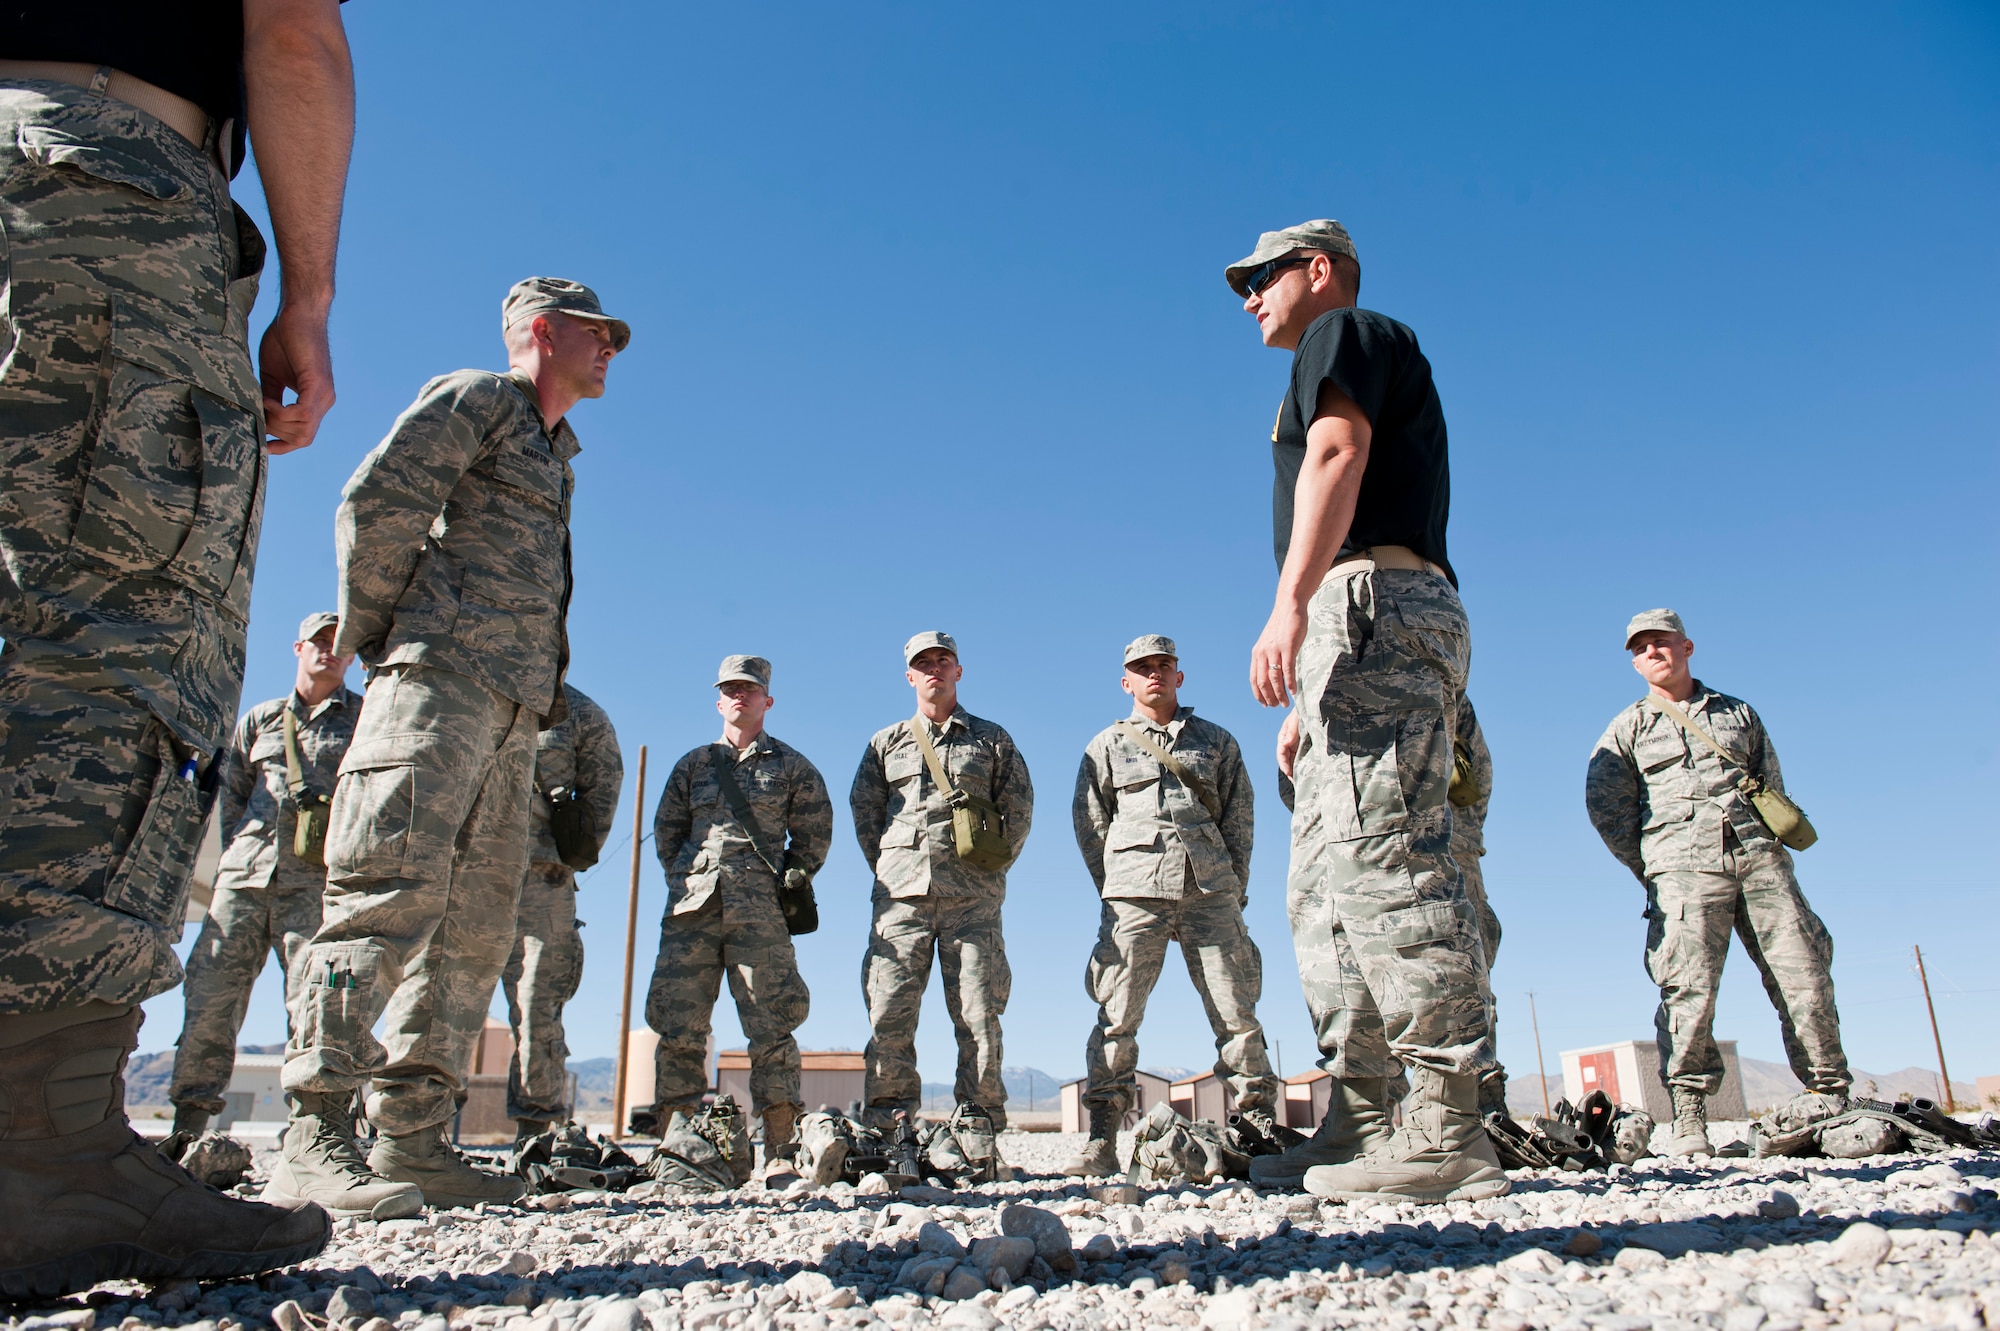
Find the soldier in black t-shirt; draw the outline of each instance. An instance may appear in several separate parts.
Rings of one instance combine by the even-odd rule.
[[[134,1135],[125,1115],[121,1069],[136,1044],[141,1002],[181,982],[176,954],[194,859],[240,699],[252,578],[264,499],[265,455],[309,445],[334,396],[326,331],[352,122],[353,74],[336,0],[72,0],[4,6],[0,18],[0,214],[5,214],[6,372],[0,390],[0,790],[0,1106],[0,1298],[57,1296],[112,1277],[159,1282],[249,1275],[301,1261],[324,1249],[331,1225],[323,1209],[244,1202],[207,1188]],[[247,123],[283,269],[282,297],[253,364],[247,326],[267,245],[229,189]],[[401,1189],[405,1209],[421,1207],[421,1192]]]
[[[1252,693],[1267,706],[1297,704],[1282,728],[1278,761],[1296,785],[1288,908],[1306,996],[1334,1096],[1315,1136],[1280,1155],[1252,1160],[1253,1179],[1330,1197],[1393,1196],[1440,1202],[1498,1196],[1510,1186],[1477,1114],[1478,1076],[1493,1063],[1487,963],[1462,873],[1450,851],[1453,712],[1465,685],[1470,636],[1446,549],[1449,482],[1445,422],[1428,363],[1408,327],[1356,305],[1360,265],[1344,227],[1326,219],[1263,235],[1251,256],[1225,270],[1268,345],[1295,352],[1291,382],[1273,430],[1275,547],[1281,572],[1275,606],[1251,658]],[[1407,1070],[1416,1095],[1400,1129],[1389,1131],[1390,1089]]]

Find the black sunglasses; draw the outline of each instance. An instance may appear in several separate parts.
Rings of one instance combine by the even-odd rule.
[[[1270,261],[1249,273],[1244,282],[1246,297],[1259,295],[1284,271],[1290,268],[1307,265],[1311,262],[1311,256],[1294,256]]]

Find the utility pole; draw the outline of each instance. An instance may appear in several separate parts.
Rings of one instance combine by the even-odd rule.
[[[1533,991],[1528,991],[1531,1011],[1531,1021],[1537,1053],[1538,1079],[1544,1104],[1545,1117],[1552,1114],[1548,1097],[1547,1082],[1538,1025],[1538,1017],[1535,1005],[1535,996]]]
[[[1954,1111],[1954,1104],[1940,1036],[1921,952],[1920,946],[1913,946],[1917,969],[1924,994],[1938,1059],[1940,1078],[1942,1089],[1940,1099],[1944,1112],[1948,1114]]]
[[[617,1056],[611,1111],[613,1119],[610,1136],[615,1141],[625,1132],[624,1107],[628,1077],[629,1034],[637,922],[642,863],[644,802],[647,767],[647,746],[640,747],[634,798],[628,924],[624,958],[624,982],[621,1001],[621,1013],[616,1046]]]

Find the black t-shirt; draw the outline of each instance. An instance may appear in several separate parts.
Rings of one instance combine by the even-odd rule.
[[[241,164],[244,123],[242,72],[243,0],[0,0],[0,56],[17,59],[83,62],[117,69],[192,101],[219,122],[233,120],[236,139],[231,163]]]
[[[1371,444],[1344,552],[1380,545],[1402,545],[1444,568],[1457,584],[1445,547],[1449,502],[1449,474],[1446,426],[1430,367],[1411,328],[1376,312],[1350,308],[1327,312],[1308,326],[1295,354],[1290,390],[1279,410],[1272,437],[1275,478],[1273,502],[1275,554],[1281,570],[1287,556],[1294,520],[1294,493],[1322,383],[1330,381],[1357,404],[1372,425]]]

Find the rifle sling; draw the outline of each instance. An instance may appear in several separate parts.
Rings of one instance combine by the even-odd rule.
[[[721,746],[712,746],[710,750],[711,761],[726,803],[742,825],[758,857],[782,881],[785,875],[781,859],[777,861],[765,846],[763,832],[733,772],[733,756],[727,760],[715,750]]]
[[[1219,804],[1211,791],[1187,765],[1147,735],[1143,729],[1128,719],[1115,722],[1116,728],[1162,763],[1198,800],[1219,829],[1221,813]]]

